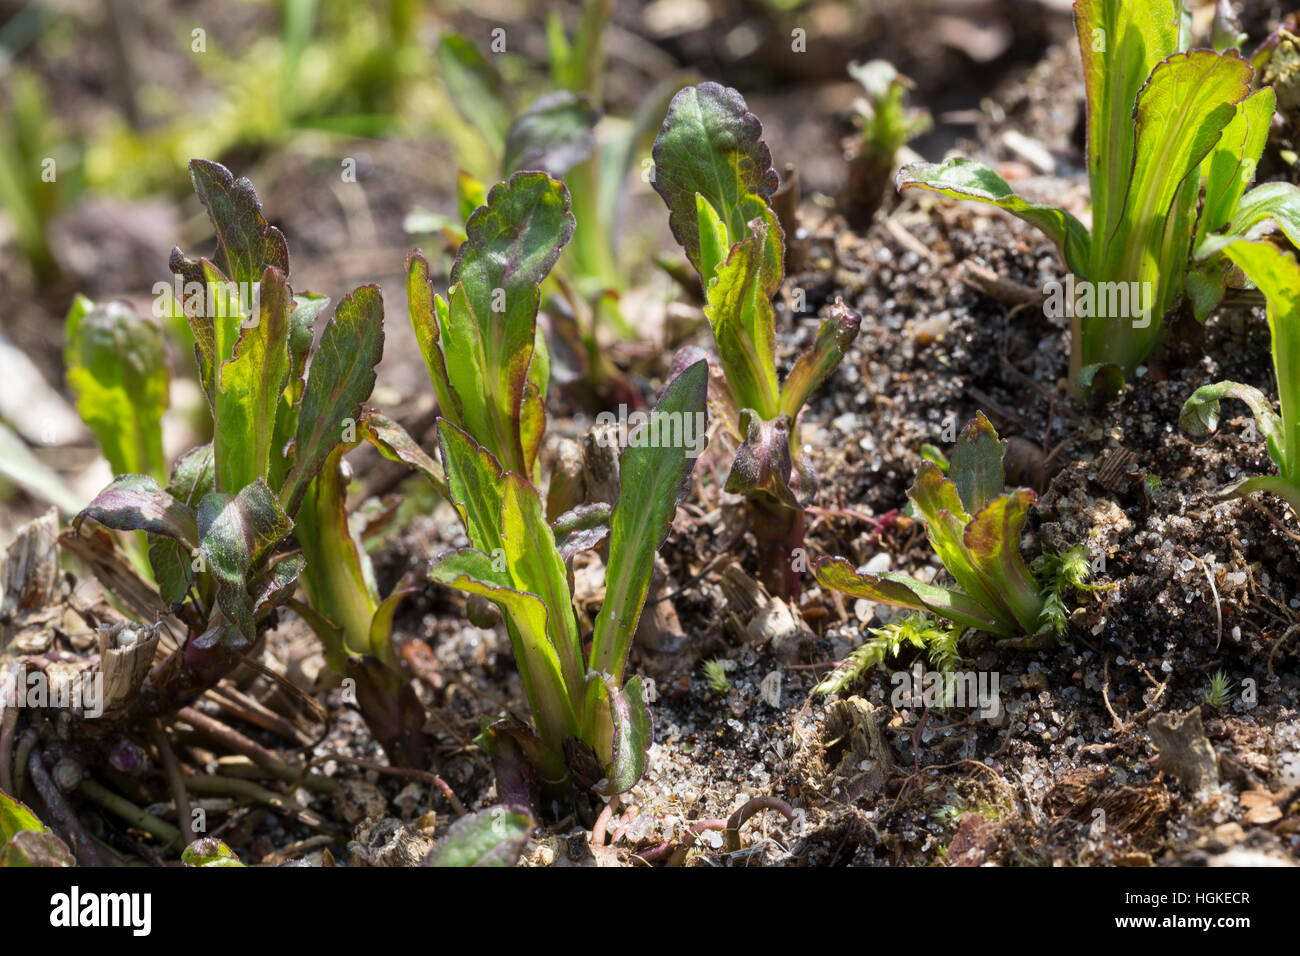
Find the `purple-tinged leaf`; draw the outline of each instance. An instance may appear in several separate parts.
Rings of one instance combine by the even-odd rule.
[[[75,530],[88,516],[109,528],[124,531],[144,531],[172,538],[191,549],[197,544],[199,535],[194,512],[159,486],[152,477],[137,475],[123,475],[113,481],[72,521]]]
[[[401,425],[374,409],[364,408],[361,415],[361,432],[387,459],[405,464],[421,473],[429,480],[445,499],[449,496],[443,469],[415,440]]]
[[[859,332],[861,316],[837,299],[829,316],[822,322],[812,347],[800,355],[781,386],[779,409],[793,421],[797,421],[799,413],[812,393],[822,384],[837,367]]]
[[[639,676],[631,677],[620,691],[597,675],[592,675],[592,680],[602,685],[597,697],[603,706],[599,707],[603,720],[608,721],[609,730],[598,735],[597,754],[609,761],[605,779],[594,789],[606,796],[629,791],[640,779],[648,764],[648,751],[653,741],[653,724]],[[588,695],[589,706],[593,698]],[[608,753],[603,752],[608,746]]]
[[[244,865],[230,847],[216,837],[205,837],[196,840],[185,847],[182,853],[182,864],[186,867],[243,867]]]
[[[699,273],[707,279],[701,258],[697,193],[707,201],[725,226],[729,245],[749,235],[749,224],[756,219],[770,219],[775,223],[767,202],[780,184],[770,152],[762,137],[762,125],[736,90],[710,82],[682,89],[675,95],[653,147],[654,173],[653,186],[670,210],[670,229]]]
[[[281,492],[281,501],[290,516],[295,513],[310,482],[319,471],[331,451],[344,440],[345,430],[356,425],[363,403],[373,391],[376,367],[382,356],[384,339],[382,298],[376,285],[358,287],[343,299],[323,331],[320,343],[312,359],[299,413],[293,453],[294,461]]]
[[[217,600],[227,618],[245,641],[251,643],[256,637],[252,596],[249,592],[249,572],[273,546],[289,534],[293,524],[265,482],[260,479],[235,493],[213,492],[201,500],[198,512],[199,547],[217,587]]]
[[[601,114],[587,99],[567,90],[557,90],[541,96],[512,121],[505,139],[502,175],[507,177],[516,172],[524,170],[542,171],[557,179],[563,178],[571,169],[589,158],[596,144],[594,130]]]
[[[818,557],[814,562],[814,574],[821,586],[861,599],[924,612],[930,612],[964,626],[1007,637],[1017,636],[1015,629],[1007,627],[976,600],[962,592],[916,581],[901,573],[878,575],[856,571],[851,563],[842,558]]]
[[[250,584],[254,616],[264,608],[282,606],[291,597],[297,582],[306,566],[306,558],[301,554],[291,554],[283,557],[268,567]]]
[[[261,202],[248,178],[236,179],[222,164],[195,158],[189,165],[191,182],[211,221],[216,234],[217,248],[212,258],[215,265],[234,282],[250,287],[259,280],[267,267],[274,267],[288,276],[289,268],[287,245],[281,232],[268,224],[262,213]],[[172,251],[172,270],[181,274],[186,282],[205,282],[196,260],[185,258],[178,248]]]
[[[800,504],[791,486],[793,471],[789,437],[790,420],[783,414],[767,422],[749,408],[741,411],[741,420],[745,433],[745,440],[738,449],[725,486],[727,492],[751,497],[765,495],[791,509],[800,509]]]

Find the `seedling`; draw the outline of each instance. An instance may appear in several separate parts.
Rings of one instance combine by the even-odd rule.
[[[493,602],[505,620],[534,720],[534,730],[510,719],[496,723],[482,738],[497,765],[498,789],[511,789],[510,781],[524,779],[519,766],[534,768],[547,792],[594,789],[605,795],[625,791],[635,784],[645,769],[652,731],[645,690],[638,676],[623,682],[628,653],[647,594],[656,552],[666,537],[699,449],[686,446],[682,424],[704,414],[708,367],[701,361],[684,370],[665,387],[649,422],[620,456],[620,494],[611,514],[607,506],[582,506],[547,524],[540,494],[526,475],[505,469],[497,458],[452,421],[439,420],[439,439],[450,496],[466,527],[472,547],[436,556],[429,571],[431,579]],[[590,654],[584,657],[572,597],[571,561],[575,553],[600,546],[609,537],[605,600],[597,616]],[[521,798],[535,804],[536,792]]]
[[[1081,394],[1102,383],[1107,391],[1120,387],[1158,344],[1164,317],[1185,298],[1202,321],[1224,296],[1226,264],[1222,249],[1235,240],[1277,227],[1294,243],[1300,240],[1300,191],[1288,184],[1268,183],[1246,193],[1264,147],[1275,103],[1272,89],[1253,90],[1254,69],[1237,51],[1185,50],[1180,0],[1076,0],[1075,16],[1087,90],[1088,165],[1092,200],[1092,230],[1063,209],[1022,199],[992,169],[967,159],[909,165],[898,174],[899,189],[920,188],[996,206],[1036,226],[1054,241],[1068,270],[1077,278],[1078,302],[1064,303],[1071,320],[1071,385]],[[1205,201],[1197,219],[1198,196],[1203,186]]]
[[[349,529],[344,504],[343,452],[363,439],[439,480],[435,465],[397,425],[361,405],[372,390],[383,344],[382,303],[377,286],[362,286],[344,298],[321,331],[319,346],[311,351],[316,320],[327,304],[323,297],[291,291],[286,240],[264,218],[253,186],[215,163],[194,159],[190,176],[216,230],[217,248],[213,258],[192,259],[174,249],[170,262],[183,294],[164,300],[182,312],[193,334],[200,381],[213,417],[214,440],[181,456],[165,489],[159,479],[156,442],[157,370],[126,364],[109,369],[97,344],[106,335],[126,343],[134,326],[121,312],[79,302],[69,319],[71,379],[115,469],[146,471],[120,474],[73,522],[76,527],[89,517],[113,529],[149,532],[148,558],[162,598],[188,624],[188,635],[154,686],[161,711],[182,706],[233,669],[253,645],[276,606],[292,602],[320,633],[331,666],[356,681],[362,710],[393,761],[428,767],[431,755],[421,730],[424,712],[396,666],[390,640],[392,612],[400,593],[380,603],[363,551]],[[155,397],[131,415],[103,415],[137,395]],[[126,354],[143,365],[162,356],[141,346]],[[301,578],[312,607],[291,600]]]
[[[1255,476],[1238,480],[1218,491],[1225,498],[1239,497],[1257,491],[1268,491],[1283,499],[1300,515],[1300,270],[1293,256],[1266,242],[1242,241],[1225,247],[1225,254],[1265,295],[1281,414],[1274,412],[1271,401],[1257,387],[1229,381],[1200,387],[1186,400],[1180,415],[1180,427],[1190,438],[1204,440],[1217,429],[1222,398],[1235,398],[1246,403],[1254,417],[1254,423],[1265,440],[1268,452],[1280,472],[1274,476]]]
[[[863,88],[863,95],[853,105],[861,132],[853,154],[848,163],[848,176],[840,195],[839,205],[850,225],[857,229],[866,228],[879,207],[895,166],[897,153],[907,142],[931,130],[934,122],[927,110],[907,107],[905,97],[912,84],[887,61],[874,60],[864,64],[852,63],[848,71]]]
[[[670,210],[670,228],[700,276],[722,373],[713,379],[714,403],[739,447],[725,489],[745,496],[758,545],[760,572],[770,591],[784,597],[797,596],[799,584],[796,556],[802,547],[804,530],[803,504],[812,494],[814,477],[804,462],[798,427],[800,412],[811,394],[834,370],[858,333],[860,317],[838,301],[820,328],[811,349],[799,356],[783,383],[778,383],[775,355],[775,318],[772,301],[783,279],[784,236],[769,201],[779,182],[759,122],[738,92],[710,82],[682,90],[675,96],[653,148],[655,188]]]
[[[823,586],[860,598],[937,615],[961,627],[988,632],[1013,643],[1033,643],[1064,631],[1065,616],[1049,601],[1020,554],[1020,536],[1030,508],[1038,496],[1028,487],[1005,492],[1003,464],[1004,444],[981,412],[959,435],[946,476],[932,461],[922,461],[916,480],[908,494],[937,556],[956,582],[955,588],[926,584],[900,572],[875,574],[859,572],[844,558],[819,557],[815,562],[816,577]],[[1078,557],[1067,562],[1071,570],[1049,569],[1049,579],[1075,573]]]
[[[1233,682],[1224,671],[1218,670],[1211,677],[1209,682],[1203,691],[1202,698],[1206,704],[1220,710],[1224,708],[1230,701],[1233,687]]]
[[[727,694],[731,688],[731,683],[727,673],[724,659],[717,658],[704,661],[702,665],[705,680],[712,692],[720,696]]]

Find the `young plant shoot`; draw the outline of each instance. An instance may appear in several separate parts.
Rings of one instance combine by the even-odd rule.
[[[320,333],[319,346],[311,352],[316,320],[328,303],[323,297],[291,291],[285,237],[265,220],[252,184],[215,163],[194,159],[190,177],[215,229],[217,248],[212,258],[188,258],[176,248],[170,260],[183,294],[169,298],[171,308],[182,310],[194,337],[200,379],[213,419],[213,441],[181,456],[165,489],[154,473],[152,424],[119,418],[120,434],[104,447],[123,449],[113,467],[139,467],[143,473],[122,473],[76,518],[75,527],[89,517],[110,528],[148,532],[148,558],[163,601],[189,625],[185,641],[154,684],[159,712],[183,706],[232,670],[249,653],[276,606],[291,602],[319,632],[335,671],[357,680],[359,701],[373,731],[395,762],[427,767],[433,755],[421,731],[424,711],[397,669],[389,638],[394,598],[380,603],[365,556],[346,521],[343,452],[363,438],[439,480],[435,465],[398,426],[362,406],[372,391],[383,344],[382,303],[377,286],[361,286],[343,299]],[[71,347],[84,357],[115,312],[92,309],[81,300],[70,317]],[[74,387],[86,398],[112,384],[89,360],[72,366]],[[313,606],[293,601],[292,594],[301,580]],[[367,698],[367,689],[378,687],[384,692]]]
[[[714,405],[739,446],[725,489],[745,496],[756,540],[762,580],[773,593],[790,599],[799,592],[798,556],[804,540],[804,505],[813,492],[814,478],[804,459],[798,435],[799,414],[812,392],[834,371],[857,334],[861,318],[841,302],[835,304],[808,351],[800,355],[783,383],[778,383],[775,353],[775,316],[772,301],[783,279],[784,236],[769,202],[779,183],[760,123],[737,91],[710,82],[684,89],[675,96],[653,148],[654,187],[668,207],[670,228],[700,276],[722,375],[712,379]]]
[[[528,781],[536,780],[547,793],[593,789],[605,795],[627,791],[644,772],[652,731],[645,690],[639,677],[623,681],[629,650],[647,594],[656,554],[667,535],[699,450],[685,441],[684,424],[705,413],[708,371],[702,360],[682,371],[666,385],[646,427],[630,439],[620,458],[620,494],[611,514],[606,505],[582,506],[547,524],[540,492],[526,476],[503,468],[498,458],[451,421],[439,420],[439,440],[451,498],[465,524],[472,547],[438,555],[429,570],[431,579],[493,602],[505,621],[534,720],[533,730],[510,718],[495,723],[482,738],[496,765],[499,788],[511,791],[508,802],[536,804],[537,793]],[[597,616],[590,653],[584,657],[572,596],[572,559],[576,553],[598,547],[608,538],[605,600]]]
[[[959,625],[999,636],[1012,643],[1032,641],[1064,632],[1064,619],[1047,612],[1048,600],[1020,553],[1020,536],[1030,508],[1038,500],[1035,492],[1025,487],[1006,492],[1003,466],[1004,444],[982,412],[960,432],[946,476],[932,461],[922,461],[917,478],[908,494],[935,552],[955,582],[954,588],[927,584],[899,572],[876,574],[858,572],[846,559],[819,557],[815,562],[815,576],[823,586],[863,599],[933,614]]]
[[[1223,297],[1228,265],[1222,250],[1233,241],[1279,227],[1293,243],[1300,242],[1300,190],[1290,184],[1268,183],[1247,191],[1264,147],[1275,104],[1271,88],[1254,89],[1255,70],[1236,50],[1187,49],[1181,0],[1076,0],[1075,17],[1087,92],[1087,151],[1092,204],[1091,230],[1064,209],[1023,199],[992,169],[964,158],[905,166],[897,180],[899,189],[920,188],[999,207],[1039,228],[1055,243],[1067,269],[1077,280],[1077,299],[1063,304],[1071,323],[1071,385],[1080,395],[1099,385],[1104,392],[1116,391],[1157,346],[1165,316],[1185,299],[1202,322]],[[1198,219],[1198,196],[1205,196]]]
[[[850,63],[849,73],[863,87],[863,95],[853,104],[860,130],[852,155],[848,162],[847,178],[839,196],[838,205],[850,225],[857,230],[869,227],[891,181],[898,153],[908,141],[930,131],[934,125],[928,110],[908,107],[905,102],[906,92],[913,85],[886,60],[873,60],[864,64]]]
[[[1217,429],[1222,398],[1236,398],[1246,403],[1254,417],[1254,424],[1266,440],[1267,451],[1280,472],[1274,476],[1258,476],[1243,478],[1219,490],[1222,497],[1238,497],[1258,491],[1269,491],[1286,501],[1300,516],[1300,268],[1293,256],[1263,241],[1240,241],[1226,247],[1224,253],[1266,296],[1276,382],[1279,395],[1280,412],[1275,412],[1268,397],[1254,386],[1228,381],[1200,387],[1184,403],[1179,424],[1186,435],[1203,441]]]

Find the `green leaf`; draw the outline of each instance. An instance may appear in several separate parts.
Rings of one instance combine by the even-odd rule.
[[[1283,476],[1294,483],[1300,480],[1300,267],[1292,255],[1264,242],[1241,242],[1228,247],[1226,254],[1266,296],[1274,363],[1284,435],[1270,444],[1270,453],[1281,469]]]
[[[312,358],[307,384],[303,394],[294,443],[294,461],[281,492],[281,501],[290,516],[295,512],[308,485],[332,450],[343,441],[345,428],[356,425],[363,403],[373,391],[376,367],[382,356],[384,339],[382,298],[378,286],[361,286],[343,298],[323,331],[320,344]]]
[[[124,475],[117,478],[102,490],[90,504],[76,516],[72,524],[75,529],[88,517],[110,528],[123,531],[144,531],[174,539],[191,549],[198,543],[199,533],[194,512],[186,505],[161,488],[152,477],[137,475]]]
[[[762,137],[762,125],[737,91],[708,81],[697,86],[684,88],[675,95],[653,147],[654,174],[653,185],[670,210],[670,230],[702,277],[708,277],[701,260],[697,195],[702,195],[724,223],[730,245],[746,237],[755,218],[775,222],[767,203],[780,183],[768,148]],[[775,226],[774,237],[780,237],[779,226]]]
[[[483,183],[462,168],[458,173],[456,190],[458,214],[461,223],[467,222],[477,208],[486,204],[487,198],[487,191]],[[462,226],[461,231],[461,242],[464,238],[464,231]]]
[[[8,795],[5,791],[0,791],[0,843],[8,842],[21,831],[41,831],[45,825],[23,804]]]
[[[938,468],[929,462],[922,462],[908,495],[925,524],[928,538],[940,561],[957,582],[958,587],[985,609],[985,613],[997,616],[1005,630],[1015,622],[1009,609],[999,598],[972,561],[964,540],[964,532],[972,518],[965,510],[954,482],[945,478]]]
[[[708,374],[707,361],[698,361],[683,371],[667,385],[645,429],[639,435],[629,436],[629,445],[620,456],[620,494],[612,515],[605,599],[596,619],[589,669],[611,677],[615,686],[620,685],[628,651],[646,598],[656,554],[670,530],[678,501],[683,495],[701,445],[689,442],[703,443],[704,437],[697,427],[705,415]]]
[[[829,315],[822,323],[812,346],[798,357],[781,387],[779,409],[793,421],[797,421],[799,413],[812,393],[822,384],[837,367],[857,336],[861,322],[861,316],[837,299]]]
[[[1179,420],[1180,429],[1192,439],[1203,440],[1217,430],[1220,416],[1220,401],[1225,398],[1234,398],[1243,402],[1249,407],[1260,433],[1265,437],[1270,456],[1279,467],[1284,467],[1286,459],[1283,447],[1283,419],[1274,411],[1270,400],[1263,392],[1252,386],[1230,381],[1223,381],[1198,388],[1184,403]]]
[[[291,296],[283,273],[269,266],[260,279],[256,315],[242,327],[231,358],[220,366],[217,384],[214,447],[217,490],[229,491],[241,489],[258,478],[268,478],[272,456],[273,433],[278,406],[291,375],[290,334]]]
[[[1218,143],[1204,162],[1205,196],[1197,229],[1199,236],[1205,236],[1228,225],[1242,196],[1255,177],[1257,165],[1266,143],[1276,100],[1271,88],[1264,88],[1252,94],[1236,105],[1234,118],[1224,128]]]
[[[902,574],[877,575],[857,572],[851,563],[842,558],[818,557],[814,562],[814,573],[821,586],[861,599],[935,614],[962,625],[1006,637],[1016,637],[1015,630],[1007,628],[998,618],[991,614],[975,599],[961,592],[916,581]]]
[[[1093,247],[1094,258],[1069,265],[1075,273],[1097,278],[1104,273],[1097,267],[1125,212],[1125,195],[1134,160],[1132,118],[1137,95],[1158,63],[1178,52],[1182,2],[1178,0],[1076,0],[1075,13],[1086,90],[1088,163],[1093,211],[1093,230],[1099,241]]]
[[[1152,283],[1156,293],[1146,327],[1136,323],[1122,335],[1114,334],[1114,321],[1135,316],[1102,316],[1085,325],[1084,363],[1113,361],[1128,375],[1148,353],[1162,319],[1181,294],[1195,222],[1200,166],[1237,112],[1236,104],[1250,94],[1252,74],[1249,64],[1235,53],[1220,55],[1203,49],[1169,57],[1156,67],[1137,98],[1135,113],[1135,159],[1123,205],[1123,217],[1112,233],[1098,235],[1098,243],[1105,247],[1093,276],[1099,279]]]
[[[775,368],[775,321],[771,298],[780,287],[783,270],[780,247],[767,242],[771,228],[780,229],[766,219],[757,219],[751,226],[748,237],[732,245],[727,259],[717,270],[708,287],[705,311],[713,330],[721,363],[727,379],[741,405],[753,409],[765,420],[774,419],[780,412],[780,394]]]
[[[478,594],[496,603],[508,621],[507,627],[520,675],[542,740],[556,753],[562,753],[564,739],[578,735],[578,720],[566,687],[559,658],[547,634],[547,608],[537,595],[520,591],[514,587],[508,569],[495,567],[492,557],[472,548],[438,554],[431,563],[429,574],[431,580],[471,594]]]
[[[24,805],[0,790],[0,868],[35,867],[68,867],[77,865],[75,859],[65,843]]]
[[[303,583],[310,606],[343,631],[346,648],[354,654],[368,653],[372,622],[380,602],[370,561],[361,543],[350,527],[346,505],[347,484],[342,471],[342,457],[348,448],[341,444],[332,451],[309,488],[295,516],[295,537],[308,561]]]
[[[948,476],[955,485],[965,511],[973,515],[1004,491],[1003,455],[1005,447],[988,420],[981,411],[977,417],[965,426],[959,435],[952,455]]]
[[[454,822],[444,837],[437,842],[425,860],[425,865],[433,867],[508,867],[516,864],[535,826],[534,821],[528,813],[521,809],[498,805],[461,818]]]
[[[471,41],[457,33],[447,32],[440,37],[436,51],[444,82],[458,112],[479,131],[495,155],[502,154],[505,137],[513,115],[500,74]]]
[[[581,642],[568,585],[567,570],[545,516],[544,506],[535,488],[525,479],[513,473],[506,473],[501,512],[502,529],[501,535],[506,567],[516,589],[534,594],[541,599],[547,610],[547,634],[558,658],[570,698],[580,700],[585,690],[585,671],[582,660]]]
[[[1300,247],[1300,188],[1290,183],[1271,182],[1257,186],[1241,197],[1233,211],[1232,218],[1226,229],[1203,240],[1196,250],[1196,259],[1206,261],[1241,239],[1257,239],[1279,229],[1294,246]]]
[[[198,508],[199,547],[217,587],[217,600],[226,616],[245,641],[252,643],[256,636],[252,598],[249,592],[249,573],[273,546],[289,534],[294,525],[262,478],[235,493],[214,492],[204,497]]]
[[[1024,634],[1032,634],[1038,629],[1043,603],[1036,583],[1020,553],[1020,537],[1030,508],[1038,499],[1031,489],[1021,488],[1015,491],[992,498],[977,512],[965,529],[963,540],[971,561],[990,585],[990,589],[1002,605],[1008,607]]]
[[[575,228],[566,188],[543,173],[521,172],[491,189],[486,202],[467,221],[467,237],[451,270],[451,301],[444,312],[435,301],[435,315],[441,325],[439,339],[444,356],[456,356],[447,366],[451,387],[464,414],[457,423],[495,454],[506,469],[531,478],[532,462],[525,459],[520,431],[525,411],[525,392],[534,351],[540,284],[552,268]],[[444,416],[451,416],[456,409],[443,407]]]
[[[439,409],[443,415],[454,421],[464,421],[465,411],[452,385],[440,340],[440,320],[435,310],[441,301],[433,292],[429,263],[419,250],[414,250],[407,257],[407,283],[408,315],[433,386]]]
[[[295,293],[289,321],[289,350],[291,365],[291,377],[277,409],[271,447],[270,470],[267,484],[274,488],[282,488],[291,463],[287,454],[297,429],[299,406],[305,389],[307,364],[314,339],[315,323],[330,301],[329,297],[306,293]]]
[[[374,409],[364,407],[359,425],[361,434],[387,459],[405,464],[418,471],[430,481],[444,498],[450,497],[442,467],[422,449],[410,434],[396,422]]]
[[[594,130],[601,114],[587,99],[567,90],[559,90],[542,95],[511,123],[505,139],[502,174],[507,177],[520,170],[538,170],[558,179],[563,177],[574,167],[589,158],[596,145]]]
[[[437,423],[439,444],[451,502],[459,513],[471,543],[485,553],[492,553],[501,548],[501,511],[505,493],[505,476],[498,461],[465,432],[441,417]]]
[[[243,867],[244,865],[233,851],[222,841],[213,837],[205,837],[196,840],[185,847],[182,853],[182,865],[189,867]]]
[[[145,474],[163,482],[168,470],[162,451],[161,419],[169,404],[169,378],[162,333],[154,323],[137,315],[134,309],[118,300],[98,305],[79,295],[66,319],[64,356],[69,387],[76,396],[78,412],[97,438],[114,474]]]
[[[939,164],[915,163],[906,166],[899,172],[896,184],[898,189],[921,188],[954,198],[975,201],[1000,208],[1037,227],[1055,243],[1068,269],[1079,274],[1086,274],[1090,239],[1087,231],[1079,221],[1069,213],[1054,206],[1031,202],[1015,194],[1002,177],[983,164],[965,158],[954,158]]]
[[[217,249],[212,259],[217,268],[234,283],[249,288],[260,280],[266,267],[274,267],[287,276],[289,272],[287,245],[281,232],[268,224],[262,213],[261,202],[248,178],[235,179],[232,173],[219,163],[194,158],[189,165],[191,182],[211,221],[216,234]],[[186,282],[205,282],[196,260],[187,259],[176,248],[172,254],[172,270],[182,274]]]
[[[704,196],[697,193],[696,197],[699,242],[700,246],[700,273],[703,286],[707,291],[719,268],[727,258],[731,243],[724,223],[712,206]]]

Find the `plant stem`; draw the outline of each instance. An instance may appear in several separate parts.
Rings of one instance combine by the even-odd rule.
[[[250,780],[212,775],[202,775],[190,779],[189,790],[196,794],[232,796],[267,805],[279,811],[293,816],[304,824],[318,830],[332,830],[315,812],[302,806],[287,796],[268,789]]]
[[[146,729],[157,750],[166,775],[176,808],[178,827],[185,847],[194,842],[195,836],[192,826],[191,809],[180,767],[164,730],[157,718],[147,721]]]
[[[324,776],[311,774],[308,767],[296,767],[282,760],[264,747],[225,724],[192,708],[182,708],[176,713],[177,718],[191,725],[201,734],[219,742],[234,752],[245,756],[280,780],[292,784],[304,786],[316,792],[333,793],[338,790],[338,783]]]
[[[119,817],[135,828],[148,832],[169,847],[179,851],[184,848],[181,831],[177,828],[144,810],[125,798],[101,785],[92,779],[84,779],[78,789],[84,796],[104,809]]]
[[[27,764],[29,774],[53,822],[63,830],[79,862],[87,866],[110,866],[113,861],[109,859],[85,829],[62,793],[50,777],[43,764],[41,752],[34,747],[36,736],[34,731],[29,731],[31,741]],[[89,781],[82,781],[83,790]]]

